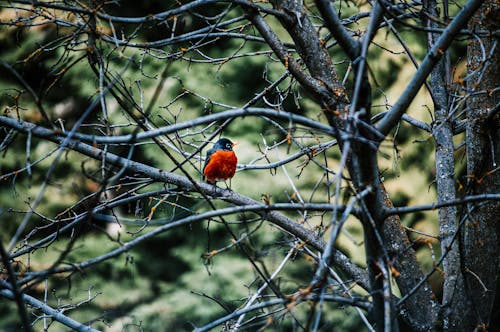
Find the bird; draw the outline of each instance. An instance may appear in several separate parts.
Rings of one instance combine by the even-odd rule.
[[[236,144],[225,138],[221,138],[216,142],[212,148],[207,151],[205,163],[203,169],[203,173],[204,177],[208,183],[215,184],[219,181],[224,181],[233,177],[236,170],[237,158],[233,148]]]

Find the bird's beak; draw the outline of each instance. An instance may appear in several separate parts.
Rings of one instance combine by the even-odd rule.
[[[233,147],[239,144],[239,142],[237,141],[235,143],[234,141],[232,145]]]

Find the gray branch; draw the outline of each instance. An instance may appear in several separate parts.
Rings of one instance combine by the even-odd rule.
[[[412,79],[396,103],[385,117],[375,126],[382,135],[387,135],[398,123],[412,101],[438,61],[441,57],[442,53],[449,47],[456,36],[460,33],[460,29],[465,26],[470,18],[480,6],[484,2],[481,0],[470,0],[462,9],[458,14],[451,22],[437,41],[426,55],[421,65]]]
[[[328,0],[315,0],[316,4],[324,20],[327,27],[339,44],[349,57],[351,60],[355,60],[358,56],[360,52],[360,46],[359,42],[354,39],[347,31],[344,27],[333,6]]]
[[[99,332],[99,331],[72,319],[70,317],[66,316],[60,311],[40,301],[33,297],[26,294],[22,294],[22,299],[25,303],[35,308],[40,310],[55,320],[68,327],[76,331],[83,332]],[[11,289],[0,289],[0,295],[12,300],[16,299]]]
[[[159,169],[121,157],[111,153],[106,153],[102,150],[78,141],[72,140],[68,143],[67,148],[81,153],[97,160],[104,160],[108,163],[116,166],[125,168],[126,170],[141,173],[149,177],[154,180],[172,184],[180,187],[187,191],[192,191],[199,190],[202,194],[216,198],[220,198],[239,206],[248,205],[259,204],[257,201],[229,190],[214,187],[213,185],[201,182],[191,182],[185,177]],[[316,236],[314,232],[307,229],[300,224],[286,217],[277,211],[272,211],[265,213],[264,218],[280,227],[285,231],[297,237],[312,246],[316,249],[322,251],[324,247],[324,241]],[[37,137],[44,138],[59,144],[65,139],[56,136],[52,130],[45,129],[23,121],[2,117],[1,119],[3,124],[20,132],[24,132],[31,131],[32,135]],[[337,250],[333,258],[333,262],[341,269],[353,278],[358,284],[367,289],[368,285],[366,271],[351,262],[347,256]]]
[[[239,108],[200,117],[176,124],[158,128],[142,133],[114,136],[103,136],[74,133],[72,137],[81,141],[102,144],[111,144],[130,143],[176,132],[180,130],[186,129],[205,124],[228,119],[238,118],[242,118],[246,116],[265,116],[278,119],[290,121],[293,123],[300,124],[310,128],[315,129],[328,134],[333,134],[333,129],[329,126],[302,116],[287,112],[264,108]],[[7,124],[17,120],[4,116],[0,116],[0,124]],[[64,133],[52,131],[51,135],[57,135],[65,138],[69,133]],[[30,126],[27,122],[25,125]]]

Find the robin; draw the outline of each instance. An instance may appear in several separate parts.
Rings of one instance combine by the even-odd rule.
[[[237,145],[226,138],[220,138],[211,149],[207,151],[206,160],[203,169],[203,174],[207,182],[214,184],[218,181],[224,181],[233,177],[236,171],[237,159],[232,146]]]

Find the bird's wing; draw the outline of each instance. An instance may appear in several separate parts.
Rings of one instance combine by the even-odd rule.
[[[207,165],[209,160],[210,160],[211,155],[213,155],[217,150],[214,148],[212,148],[208,150],[206,154],[206,158],[203,168],[203,174],[204,172],[204,171]]]

